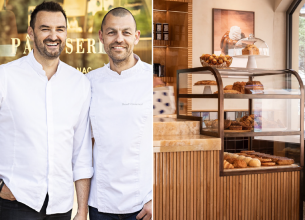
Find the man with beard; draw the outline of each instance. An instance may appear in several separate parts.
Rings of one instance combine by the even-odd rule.
[[[103,19],[99,37],[109,58],[110,63],[103,67],[90,72],[88,76],[91,83],[92,93],[92,99],[90,109],[90,116],[95,143],[93,151],[95,173],[92,178],[89,199],[89,212],[90,220],[119,219],[131,220],[138,219],[150,220],[152,215],[152,134],[152,66],[142,62],[138,56],[133,53],[134,46],[139,42],[140,34],[133,16],[126,8],[115,8],[108,12]]]
[[[78,212],[74,220],[87,220],[87,205],[90,183],[90,179],[93,175],[91,133],[88,114],[91,96],[90,82],[83,74],[59,60],[59,56],[65,46],[67,31],[66,15],[61,6],[53,2],[44,2],[36,7],[32,14],[28,34],[34,42],[34,49],[29,55],[4,65],[0,65],[0,180],[0,219],[7,220],[70,220],[73,203],[74,188],[73,181],[75,181],[78,203]]]

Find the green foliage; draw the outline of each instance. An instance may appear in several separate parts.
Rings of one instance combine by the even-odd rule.
[[[299,60],[300,66],[299,64],[299,69],[304,71],[305,69],[305,17],[299,17]]]

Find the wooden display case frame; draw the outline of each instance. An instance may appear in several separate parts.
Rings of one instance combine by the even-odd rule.
[[[221,138],[221,152],[219,156],[220,164],[220,176],[245,175],[250,174],[279,172],[296,171],[302,171],[304,164],[304,112],[301,107],[304,106],[304,87],[302,81],[297,72],[288,69],[284,70],[267,70],[259,69],[251,70],[244,68],[227,68],[219,69],[207,66],[208,67],[204,67],[185,69],[177,70],[177,84],[176,89],[177,93],[176,106],[178,119],[183,119],[200,121],[200,134],[210,136]],[[300,166],[288,168],[266,169],[255,170],[235,171],[225,172],[223,166],[224,142],[224,137],[249,137],[249,138],[257,136],[285,136],[288,135],[300,135]],[[300,131],[279,131],[257,132],[252,131],[250,132],[244,132],[224,133],[224,99],[248,99],[248,107],[249,115],[252,114],[252,99],[300,99]],[[233,72],[231,71],[242,72],[249,72],[249,80],[256,76],[275,75],[285,74],[286,80],[287,78],[289,82],[290,74],[294,75],[298,81],[301,94],[292,95],[280,94],[223,94],[223,84],[221,75],[218,70]],[[182,115],[179,114],[179,98],[217,98],[218,112],[218,132],[214,132],[204,131],[202,128],[202,117]],[[217,83],[218,94],[179,94],[179,74],[186,73],[194,73],[196,72],[209,72],[214,75]],[[287,88],[290,88],[290,85],[286,85]]]

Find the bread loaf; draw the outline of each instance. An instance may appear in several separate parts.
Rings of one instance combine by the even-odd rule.
[[[234,166],[225,160],[224,161],[224,169],[233,169],[234,167]]]
[[[256,159],[253,159],[249,161],[248,166],[253,167],[260,167],[261,165],[261,164],[260,160]]]

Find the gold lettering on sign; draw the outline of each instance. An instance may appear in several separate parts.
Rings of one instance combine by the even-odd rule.
[[[26,43],[25,48],[23,54],[26,54],[26,50],[28,50],[28,54],[31,50],[30,39],[30,38],[28,34],[27,33],[26,39]]]
[[[91,53],[91,47],[94,54],[95,53],[96,53],[95,49],[94,45],[95,47],[95,40],[93,39],[88,39],[88,52],[86,53]]]
[[[83,67],[77,67],[76,69],[81,72],[85,74],[89,73],[90,72],[92,68],[90,67],[89,66],[86,70],[86,67],[81,68]]]
[[[11,38],[12,42],[12,54],[15,54],[17,49],[17,47],[21,46],[20,45],[20,39],[16,38]],[[17,45],[16,43],[17,40]]]
[[[72,39],[68,38],[66,40],[66,52],[67,54],[71,54],[73,51]],[[68,51],[68,49],[69,48],[72,50]]]
[[[84,39],[77,38],[76,41],[77,39],[77,52],[75,53],[80,53],[84,53],[84,48],[82,48],[82,44],[84,41]],[[82,51],[80,52],[80,49],[82,49]],[[83,42],[80,42],[81,41]]]

